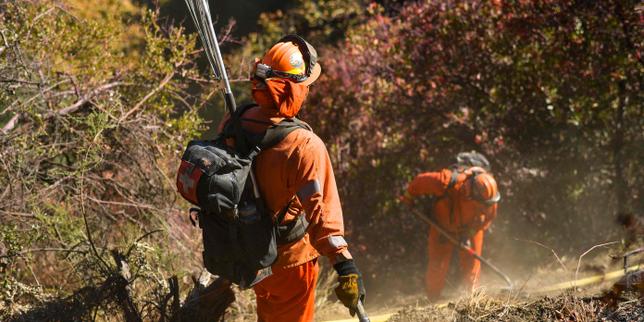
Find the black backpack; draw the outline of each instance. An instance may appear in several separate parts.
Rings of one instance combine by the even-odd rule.
[[[454,159],[455,160],[454,164],[450,166],[450,169],[462,170],[466,168],[477,167],[482,167],[485,171],[490,172],[491,168],[490,164],[486,157],[482,154],[475,151],[469,152],[461,152],[456,155]]]
[[[277,260],[277,245],[294,241],[304,236],[308,224],[303,216],[289,225],[279,226],[293,200],[283,207],[274,223],[249,175],[255,158],[262,150],[272,147],[294,130],[301,129],[312,130],[307,124],[296,118],[285,119],[277,124],[270,124],[263,134],[254,134],[244,130],[241,125],[243,112],[257,105],[247,105],[238,109],[231,117],[217,139],[201,141],[194,140],[189,143],[182,157],[182,161],[177,176],[177,186],[180,193],[184,198],[199,207],[191,209],[191,216],[196,213],[203,237],[203,257],[204,265],[209,272],[227,279],[243,288],[251,287],[272,273],[270,266]],[[231,147],[226,144],[228,138],[234,138],[236,147]]]

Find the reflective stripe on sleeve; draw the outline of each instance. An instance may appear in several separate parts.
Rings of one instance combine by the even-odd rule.
[[[338,248],[344,247],[348,245],[343,236],[330,236],[328,237],[329,243],[332,247],[337,249]]]
[[[318,179],[311,181],[308,182],[298,190],[296,194],[300,200],[305,200],[311,196],[316,193],[321,193],[321,190],[320,185]]]

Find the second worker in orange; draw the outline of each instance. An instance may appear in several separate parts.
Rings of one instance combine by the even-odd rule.
[[[484,231],[489,227],[497,212],[497,203],[500,198],[496,181],[489,171],[489,163],[485,157],[475,152],[459,153],[457,164],[441,171],[422,173],[416,176],[409,184],[403,201],[410,203],[412,199],[421,196],[430,196],[433,200],[431,215],[436,222],[451,235],[472,248],[476,254],[480,256],[483,248]],[[451,263],[458,262],[458,266],[451,269],[457,271],[457,282],[471,291],[478,285],[481,263],[473,257],[450,242],[438,232],[435,227],[430,227],[428,238],[428,262],[425,278],[427,295],[430,300],[435,300],[439,298],[446,284]]]

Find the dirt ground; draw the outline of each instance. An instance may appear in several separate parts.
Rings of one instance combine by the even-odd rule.
[[[419,307],[409,306],[404,308],[386,321],[392,322],[446,321],[571,321],[644,321],[644,300],[633,299],[620,303],[616,308],[609,308],[599,301],[591,298],[580,298],[569,295],[562,295],[555,297],[544,297],[531,300],[507,301],[491,298],[483,298],[476,300],[465,300],[452,303],[442,309],[435,306]]]
[[[595,297],[578,297],[571,294],[563,294],[556,296],[551,296],[517,299],[501,298],[479,294],[468,298],[464,298],[451,302],[432,305],[421,300],[414,304],[397,309],[393,315],[389,314],[383,315],[388,310],[372,306],[370,311],[371,321],[376,322],[386,321],[391,322],[459,321],[481,321],[485,322],[500,321],[606,321],[629,322],[644,322],[644,298],[637,299],[632,295],[613,307],[609,307]],[[350,320],[346,310],[340,306],[331,310],[325,310],[325,314],[317,316],[316,321],[357,321],[357,319]],[[335,319],[328,318],[335,315]]]
[[[390,288],[390,296],[386,301],[377,297],[367,298],[366,307],[372,322],[463,321],[627,321],[644,321],[644,297],[640,294],[632,292],[624,292],[620,301],[612,307],[602,302],[599,298],[620,278],[607,276],[620,271],[619,265],[596,265],[603,257],[599,257],[597,261],[589,260],[589,265],[580,265],[579,276],[564,267],[575,267],[575,263],[566,261],[546,268],[537,269],[522,279],[515,279],[515,289],[511,292],[502,289],[502,284],[492,276],[484,276],[484,286],[469,296],[456,291],[446,292],[444,299],[434,303],[429,303],[423,294],[403,295],[394,288]],[[320,308],[316,317],[316,321],[357,321],[357,319],[350,320],[345,308],[337,302]],[[574,279],[583,280],[594,276],[605,276],[596,281],[572,290],[564,284]],[[560,291],[544,291],[556,285],[564,285]],[[643,263],[640,257],[635,262]]]

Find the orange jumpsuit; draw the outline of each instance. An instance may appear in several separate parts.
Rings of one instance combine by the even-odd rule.
[[[489,206],[469,198],[469,184],[468,176],[464,173],[459,174],[453,188],[447,189],[453,172],[445,168],[443,171],[422,173],[415,177],[408,187],[408,193],[413,196],[428,195],[439,197],[432,210],[434,219],[453,236],[464,241],[469,240],[471,248],[480,256],[482,251],[484,231],[489,227],[497,212],[497,205],[495,204]],[[451,260],[456,247],[440,235],[434,227],[430,227],[428,239],[428,264],[426,274],[426,290],[431,301],[437,299],[445,285]],[[470,290],[477,286],[480,270],[480,262],[464,251],[458,251],[458,261],[463,285],[467,286]]]
[[[298,129],[288,134],[279,144],[261,152],[256,158],[254,171],[257,179],[259,188],[267,207],[275,217],[287,204],[291,198],[295,197],[282,224],[286,224],[304,215],[309,223],[306,235],[298,241],[278,246],[278,259],[272,266],[273,274],[263,280],[254,287],[257,298],[257,307],[258,321],[269,322],[313,321],[314,305],[314,293],[318,271],[317,259],[320,254],[330,258],[331,264],[351,258],[345,241],[342,211],[332,167],[326,147],[319,137],[309,130]],[[260,122],[243,121],[242,126],[248,131],[262,133],[268,126],[259,122],[279,123],[282,119],[275,110],[259,107],[252,107],[241,118],[252,119]]]

